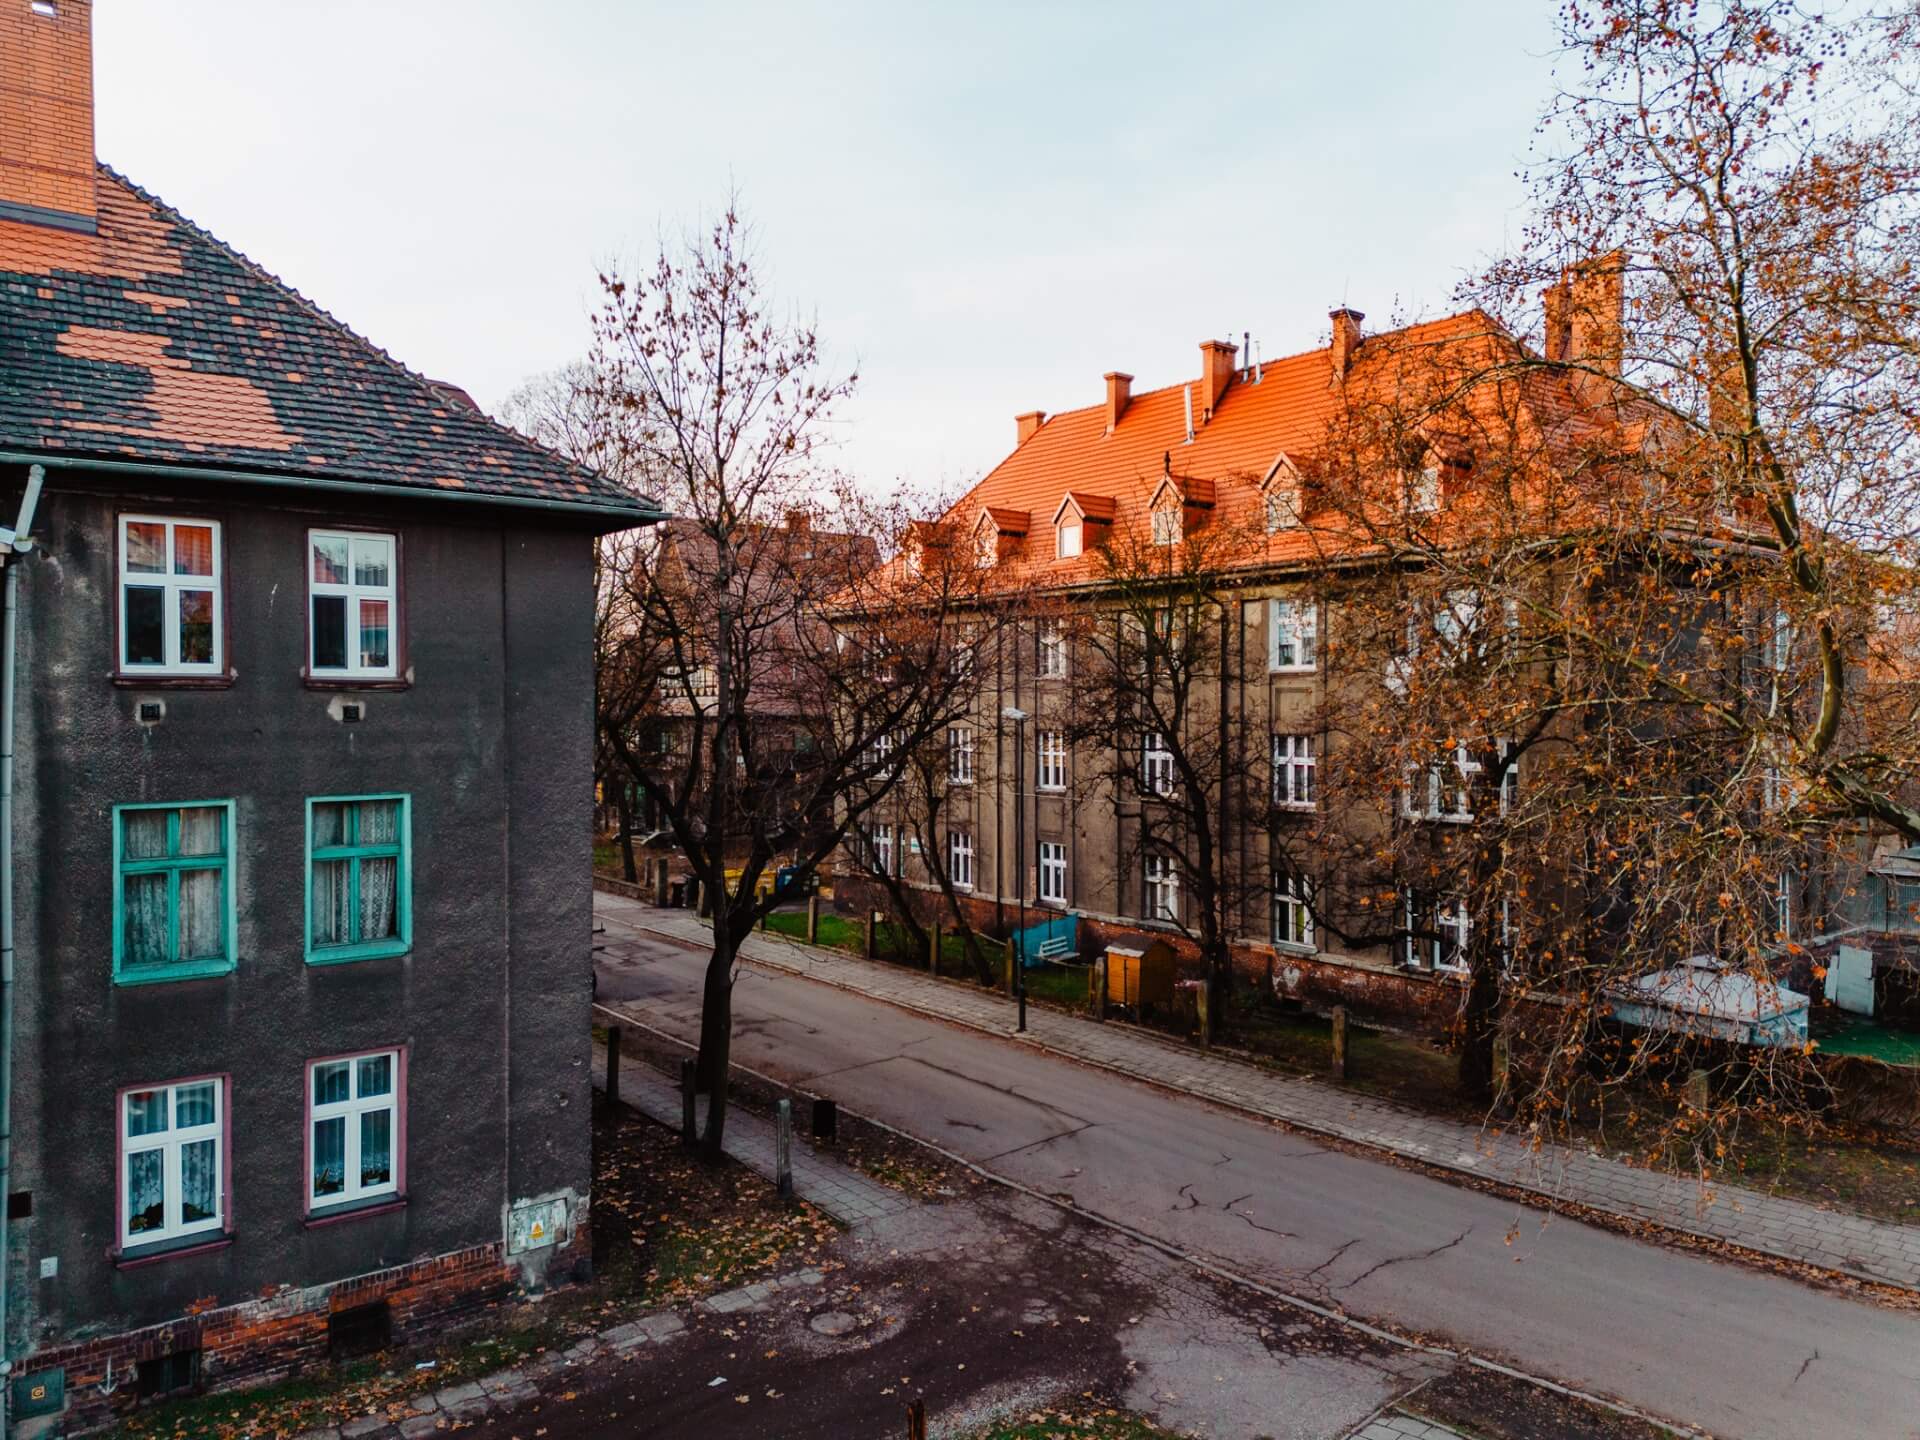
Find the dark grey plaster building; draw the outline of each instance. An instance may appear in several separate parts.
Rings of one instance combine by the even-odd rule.
[[[455,389],[425,381],[93,158],[89,5],[0,0],[1,96],[0,182],[0,524],[35,495],[31,525],[4,543],[12,728],[10,1113],[5,1330],[21,1427],[63,1403],[74,1426],[146,1392],[284,1373],[343,1338],[427,1330],[518,1283],[576,1271],[588,1195],[592,537],[658,517],[647,503],[497,427]]]

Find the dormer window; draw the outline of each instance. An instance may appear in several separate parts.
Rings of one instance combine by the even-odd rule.
[[[1058,558],[1070,558],[1080,556],[1083,550],[1083,528],[1080,518],[1076,515],[1071,515],[1056,527],[1056,553]]]
[[[1275,458],[1261,484],[1265,532],[1271,534],[1298,526],[1301,522],[1305,507],[1304,493],[1300,473],[1289,458],[1283,453]]]
[[[1063,496],[1052,517],[1056,539],[1056,557],[1062,559],[1078,557],[1084,553],[1088,544],[1100,545],[1106,543],[1116,508],[1111,498],[1086,492],[1069,491]],[[1086,534],[1088,527],[1093,527],[1092,537]]]
[[[1171,547],[1180,541],[1183,529],[1180,508],[1169,504],[1156,509],[1152,515],[1152,541],[1156,546]]]
[[[983,520],[976,531],[975,542],[975,562],[978,567],[984,569],[993,567],[999,559],[999,537],[997,529],[990,520]]]

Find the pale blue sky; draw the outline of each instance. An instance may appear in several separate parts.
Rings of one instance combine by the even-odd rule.
[[[1520,232],[1523,198],[1515,177],[1552,78],[1551,0],[1475,3],[966,5],[751,3],[675,6],[587,0],[97,0],[95,20],[99,154],[415,367],[463,385],[491,408],[523,377],[584,352],[598,261],[649,252],[658,227],[699,217],[740,188],[779,296],[814,314],[833,353],[863,376],[845,423],[839,463],[871,483],[957,484],[978,475],[1011,448],[1016,412],[1092,404],[1108,369],[1132,371],[1139,390],[1196,374],[1200,339],[1251,330],[1271,357],[1323,343],[1328,308],[1344,299],[1373,318],[1443,311],[1457,278]]]

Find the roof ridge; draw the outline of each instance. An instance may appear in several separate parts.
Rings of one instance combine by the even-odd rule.
[[[475,404],[469,411],[439,393],[433,380],[399,360],[383,346],[358,331],[278,275],[103,160],[95,159],[97,169],[210,245],[222,251],[265,284],[286,295],[319,320],[375,356],[423,392],[423,396],[444,409],[472,415],[516,445],[531,448],[658,509],[653,497],[634,491],[600,471],[577,461],[506,425]]]

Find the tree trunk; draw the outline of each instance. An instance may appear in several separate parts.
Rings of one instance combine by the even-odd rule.
[[[615,782],[618,818],[618,841],[621,854],[623,878],[630,883],[637,883],[637,869],[633,846],[632,794],[629,784],[622,778]]]
[[[717,1158],[722,1152],[726,1116],[731,1034],[731,992],[733,968],[739,941],[730,904],[715,905],[714,941],[704,981],[699,1048],[696,1063],[697,1083],[710,1099],[700,1145],[707,1156]]]
[[[1494,1087],[1494,1049],[1500,993],[1498,950],[1483,944],[1476,947],[1470,962],[1470,975],[1463,1013],[1463,1031],[1458,1066],[1458,1079],[1463,1095],[1477,1103],[1492,1099]]]

